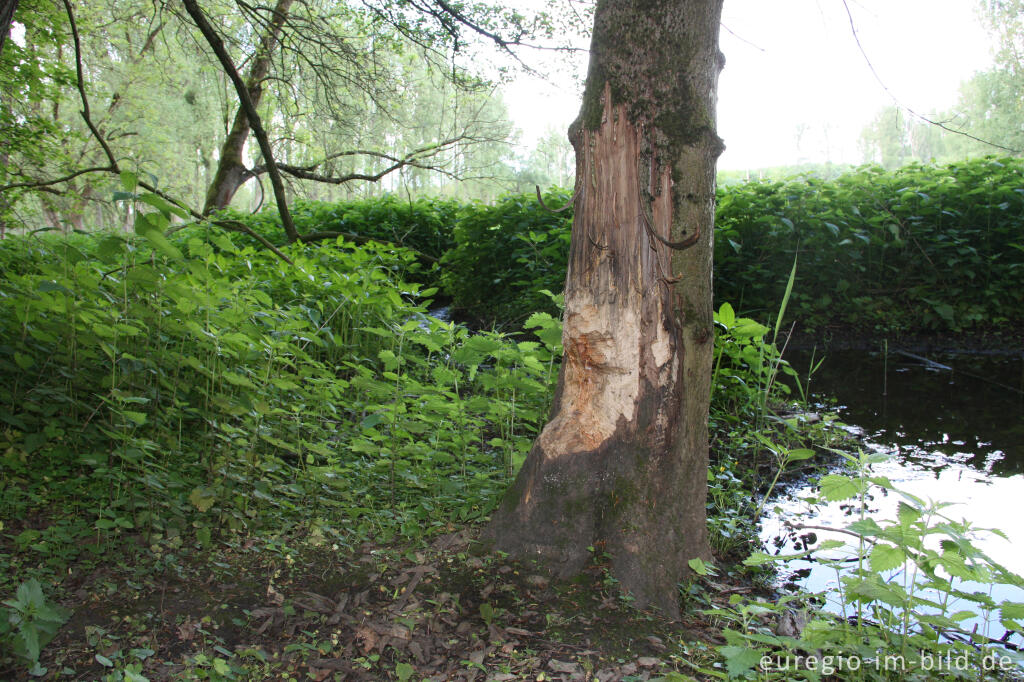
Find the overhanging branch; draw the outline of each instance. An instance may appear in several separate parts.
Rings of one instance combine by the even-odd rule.
[[[299,236],[289,210],[282,177],[274,157],[269,138],[251,98],[247,87],[226,50],[222,40],[210,24],[195,0],[183,0],[183,5],[215,54],[225,73],[232,82],[242,108],[249,122],[253,134],[256,138],[261,150],[272,185],[284,229],[290,242],[299,241]]]
[[[469,138],[461,136],[432,145],[414,150],[403,157],[399,157],[381,152],[362,150],[345,151],[328,155],[322,160],[301,166],[286,164],[277,164],[280,170],[299,179],[337,185],[354,181],[377,182],[389,174],[406,167],[418,168],[455,176],[439,166],[426,163],[427,160],[450,148],[459,142]],[[335,176],[317,172],[319,168],[331,161],[352,156],[366,156],[385,160],[391,162],[389,166],[375,173],[353,173]],[[268,171],[267,166],[258,166],[250,170],[251,176],[258,176]]]

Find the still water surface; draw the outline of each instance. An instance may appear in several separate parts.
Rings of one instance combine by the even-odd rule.
[[[874,474],[888,477],[896,487],[926,499],[956,503],[943,513],[954,520],[968,519],[975,527],[1002,529],[1009,540],[990,535],[977,544],[994,560],[1024,576],[1024,356],[930,355],[926,358],[903,355],[846,351],[830,354],[809,383],[813,401],[835,400],[841,420],[864,435],[864,449],[889,455],[885,462],[873,466]],[[805,500],[815,492],[810,485],[794,484],[774,500],[775,510],[762,523],[762,538],[771,553],[791,554],[801,549],[784,527],[784,520],[810,525],[844,527],[859,516],[859,506],[848,502],[814,506]],[[811,561],[790,561],[781,576],[815,592],[837,584],[836,572]],[[895,519],[900,496],[876,491],[868,499],[869,515],[876,519]],[[972,584],[964,587],[990,594],[997,601],[1008,599],[1024,602],[1024,589]],[[998,638],[1004,632],[998,622],[988,624],[980,617],[964,624]],[[798,357],[792,361],[805,378],[808,359]],[[817,540],[850,538],[817,531]],[[837,599],[826,608],[842,613]]]

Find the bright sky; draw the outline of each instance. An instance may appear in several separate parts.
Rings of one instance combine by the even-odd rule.
[[[880,109],[894,102],[877,81],[856,45],[843,0],[725,0],[721,46],[727,61],[719,83],[719,133],[728,147],[719,161],[719,169],[749,169],[806,162],[862,162],[857,140],[861,130]],[[879,76],[900,103],[924,115],[954,105],[960,83],[991,63],[990,40],[975,12],[976,0],[847,0],[862,45]],[[549,127],[564,131],[579,109],[579,94],[569,81],[554,85],[523,77],[506,91],[506,101],[528,147]],[[585,60],[580,60],[579,73],[585,72]]]

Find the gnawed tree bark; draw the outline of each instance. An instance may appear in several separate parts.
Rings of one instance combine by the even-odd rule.
[[[245,164],[243,157],[244,148],[251,131],[251,123],[243,106],[239,106],[230,129],[221,147],[218,164],[206,196],[203,214],[208,215],[214,211],[228,207],[238,189],[254,175]],[[273,55],[294,0],[278,0],[262,36],[246,78],[246,87],[254,107],[258,108],[265,90],[264,83],[269,74]]]
[[[487,530],[497,549],[547,563],[561,576],[574,575],[588,562],[591,546],[610,554],[611,573],[641,606],[657,606],[670,615],[678,614],[677,582],[689,572],[688,560],[709,555],[706,536],[707,422],[713,342],[711,270],[716,159],[723,148],[714,128],[717,78],[723,62],[718,46],[721,0],[598,0],[582,114],[569,130],[577,160],[575,214],[565,295],[564,359],[550,419]]]

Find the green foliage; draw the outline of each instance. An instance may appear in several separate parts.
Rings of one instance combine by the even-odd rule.
[[[420,198],[406,201],[390,193],[374,199],[354,199],[335,202],[325,202],[297,200],[289,206],[298,231],[302,234],[334,232],[375,240],[409,248],[435,259],[441,258],[454,244],[452,229],[464,204],[454,200]],[[230,217],[240,220],[275,243],[284,243],[285,236],[277,209],[267,209],[255,215],[242,215],[236,212],[227,212]],[[248,237],[241,237],[240,243],[257,244]]]
[[[510,323],[517,327],[535,311],[558,312],[544,290],[560,292],[564,286],[572,211],[554,214],[542,207],[533,194],[507,195],[492,205],[437,199],[402,200],[392,194],[378,199],[350,200],[333,203],[295,201],[292,213],[300,233],[339,232],[403,246],[442,261],[441,275],[415,275],[416,281],[440,286],[459,313],[485,327]],[[255,216],[231,215],[278,244],[284,242],[284,235],[276,211],[265,211]],[[562,189],[548,192],[544,200],[551,207],[561,207],[572,197]]]
[[[1024,212],[1024,166],[1018,161],[988,159],[941,167],[909,166],[890,172],[866,166],[827,182],[816,178],[735,184],[719,189],[716,234],[715,291],[719,301],[728,301],[747,316],[765,318],[786,299],[789,317],[811,331],[836,324],[870,334],[1009,328],[1024,310],[1024,292],[1014,284],[1024,271],[1024,250],[1020,237]],[[536,310],[556,311],[542,291],[560,291],[564,285],[572,212],[550,213],[530,194],[506,196],[492,206],[421,199],[411,202],[392,197],[330,204],[297,202],[295,213],[300,231],[342,231],[404,245],[433,257],[443,254],[440,275],[417,274],[416,281],[439,286],[462,316],[483,325],[518,324]],[[279,244],[283,239],[274,213],[242,219]],[[545,198],[546,205],[559,208],[571,199],[567,191],[552,191]],[[790,283],[798,253],[799,271]]]
[[[946,515],[948,504],[923,500],[894,486],[888,479],[872,474],[871,465],[885,458],[879,455],[851,455],[836,451],[854,467],[853,475],[832,474],[822,479],[818,495],[827,500],[854,500],[855,519],[837,531],[856,538],[853,543],[831,539],[796,555],[774,557],[757,551],[743,563],[752,566],[811,556],[836,571],[838,579],[834,588],[819,597],[837,605],[838,616],[805,606],[802,597],[786,597],[776,603],[732,598],[730,607],[708,611],[728,623],[724,634],[728,645],[718,648],[731,677],[745,679],[815,679],[836,673],[841,661],[847,666],[842,679],[934,679],[936,672],[963,679],[999,679],[1024,661],[1018,652],[993,635],[999,632],[1024,633],[1024,611],[1018,603],[992,597],[994,586],[1024,587],[1024,580],[992,560],[975,544],[987,532]],[[877,491],[901,497],[896,519],[880,520],[866,516],[866,498]],[[805,621],[800,632],[787,632],[774,624],[794,615]],[[980,627],[964,624],[970,618],[981,619]]]
[[[453,300],[453,305],[484,325],[489,326],[500,322],[518,324],[536,310],[556,311],[544,291],[560,292],[564,287],[569,247],[572,212],[553,213],[542,206],[534,195],[508,195],[492,205],[472,204],[463,208],[454,231],[455,246],[445,255],[442,285]],[[570,192],[559,190],[545,194],[545,203],[552,208],[560,208],[571,200]]]
[[[30,579],[19,586],[13,599],[4,600],[3,604],[8,608],[0,609],[0,642],[10,647],[14,654],[29,664],[30,668],[29,672],[34,676],[44,675],[47,671],[38,664],[41,651],[55,635],[57,631],[67,620],[70,614],[67,610],[48,602],[43,593],[41,584],[35,579]]]
[[[416,260],[410,252],[376,244],[356,246],[344,241],[288,248],[293,267],[264,250],[239,246],[223,232],[191,226],[161,241],[146,227],[166,219],[167,205],[136,220],[136,235],[116,233],[8,239],[0,244],[4,281],[0,296],[0,516],[18,551],[3,555],[3,587],[27,572],[44,580],[75,562],[96,560],[131,535],[141,539],[158,562],[173,562],[179,552],[238,534],[304,532],[316,541],[348,544],[364,538],[420,537],[454,522],[488,514],[544,419],[557,367],[556,349],[542,341],[517,340],[498,333],[477,334],[425,315],[428,292],[401,277]],[[545,339],[556,320],[535,318]]]
[[[800,268],[789,312],[806,327],[817,328],[838,323],[871,332],[892,333],[908,330],[952,331],[1006,326],[1020,318],[1024,293],[1016,284],[1024,270],[1024,251],[1020,244],[1024,197],[1024,167],[1019,161],[987,159],[940,167],[908,166],[891,173],[867,166],[831,182],[812,180],[736,185],[720,191],[716,231],[716,295],[751,313],[773,309],[782,297],[795,253],[800,253]]]

